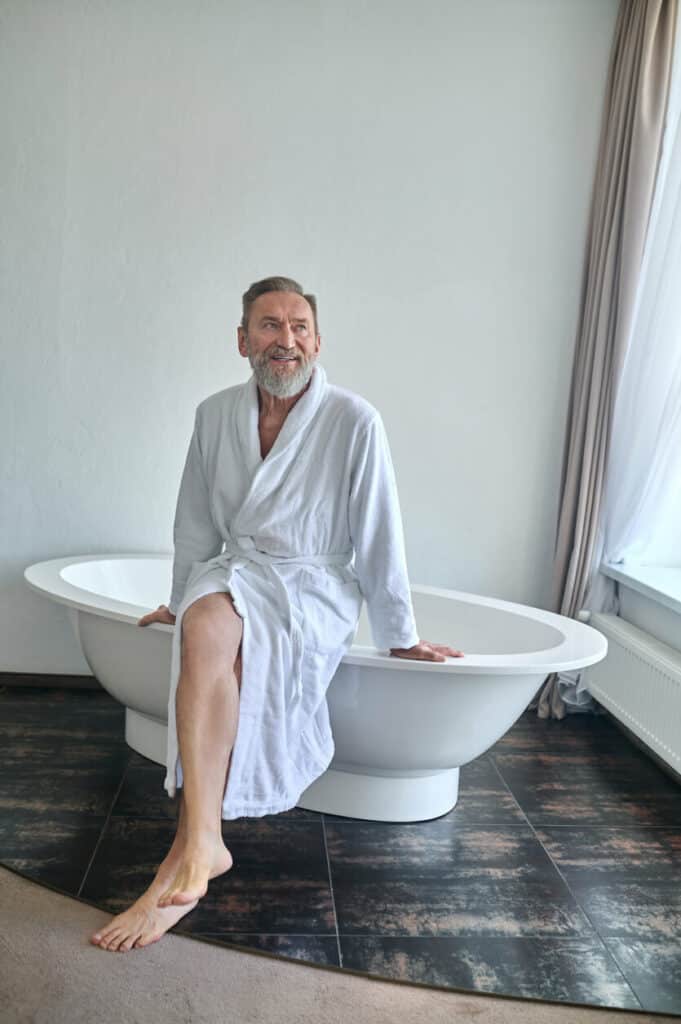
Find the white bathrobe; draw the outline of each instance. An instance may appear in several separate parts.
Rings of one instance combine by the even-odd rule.
[[[395,476],[381,414],[367,401],[350,390],[329,384],[323,367],[316,361],[308,388],[289,412],[268,455],[262,460],[258,427],[259,406],[256,379],[217,392],[199,403],[180,487],[174,524],[175,551],[170,609],[176,616],[172,651],[165,788],[171,797],[184,782],[176,728],[175,703],[181,658],[182,614],[193,601],[211,592],[229,592],[243,621],[241,689],[237,732],[222,807],[222,819],[278,813],[295,806],[302,792],[327,769],[335,751],[325,693],[341,659],[352,643],[364,597],[375,644],[378,649],[407,648],[418,642],[407,572],[404,541]]]

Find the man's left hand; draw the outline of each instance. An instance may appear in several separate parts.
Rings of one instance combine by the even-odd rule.
[[[428,642],[424,640],[419,642],[408,649],[390,649],[390,655],[398,657],[418,660],[439,661],[437,662],[445,661],[447,656],[452,657],[463,657],[463,652],[446,645]]]

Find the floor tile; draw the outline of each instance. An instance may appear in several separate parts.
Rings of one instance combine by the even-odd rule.
[[[569,828],[554,827],[538,829],[537,836],[563,875],[576,898],[602,936],[618,936],[667,940],[681,933],[681,829],[649,828]]]
[[[206,938],[218,942],[223,945],[239,947],[248,950],[257,950],[292,959],[329,966],[340,966],[337,936],[307,935],[285,934],[277,935],[241,933],[192,933],[193,938],[201,939]]]
[[[681,934],[664,941],[609,938],[605,940],[606,946],[621,968],[641,1003],[648,1010],[663,1013],[681,1014]]]
[[[568,715],[561,720],[553,719],[539,719],[535,711],[525,711],[506,734],[491,748],[491,752],[512,754],[533,753],[543,749],[566,755],[573,753],[602,753],[607,750],[628,753],[635,749],[606,713]]]
[[[142,817],[148,819],[159,818],[166,821],[177,822],[177,802],[168,797],[163,785],[166,772],[164,767],[134,751],[133,750],[123,782],[112,811],[113,815],[131,818]]]
[[[125,709],[107,693],[102,690],[69,689],[52,687],[0,686],[0,736],[11,732],[21,737],[21,728],[41,728],[47,737],[54,728],[58,737],[63,729],[78,731],[87,735],[105,732],[112,738],[124,740]]]
[[[77,895],[80,884],[94,851],[105,820],[105,815],[84,815],[67,817],[61,814],[53,815],[48,808],[36,810],[14,809],[9,814],[3,806],[0,815],[0,858],[3,864],[36,881],[43,882],[70,895]]]
[[[261,822],[248,838],[231,838],[226,827],[222,833],[235,861],[231,870],[210,882],[208,892],[199,903],[176,927],[179,932],[219,934],[239,932],[268,933],[335,934],[335,924],[321,821],[308,826],[271,827]],[[146,890],[171,845],[175,832],[174,823],[158,819],[111,817],[80,895],[115,914],[124,910]]]
[[[648,758],[630,745],[630,753],[604,752],[599,754],[578,752],[567,754],[553,750],[539,750],[533,753],[490,753],[494,763],[528,819],[535,826],[561,825],[646,826],[681,826],[681,788]]]
[[[581,828],[563,827],[538,827],[535,833],[569,884],[582,887],[603,882],[629,881],[646,882],[672,882],[681,880],[681,829],[632,827],[615,828],[601,827]]]
[[[51,786],[50,780],[54,772],[72,772],[75,776],[89,772],[102,776],[116,775],[118,782],[131,753],[124,739],[124,710],[106,694],[95,691],[72,691],[49,688],[27,688],[0,686],[0,795],[22,799],[30,792],[52,804],[64,787]]]
[[[413,982],[528,998],[640,1009],[640,1004],[602,941],[597,938],[503,938],[449,937],[432,938],[414,937],[361,937],[340,935],[343,967],[367,971],[373,975]]]
[[[126,767],[127,752],[118,749],[107,753],[95,767],[69,768],[55,767],[48,770],[25,762],[11,774],[6,774],[0,769],[0,818],[10,827],[14,816],[22,813],[35,815],[37,821],[42,813],[56,821],[75,824],[97,817],[102,825],[111,807]]]
[[[617,937],[632,939],[650,939],[665,942],[676,939],[681,935],[681,891],[678,881],[658,884],[627,882],[585,886],[572,885],[575,897],[602,938]]]
[[[116,736],[120,716],[112,716],[110,707],[103,708],[102,702],[84,702],[84,706],[93,709],[91,715],[76,713],[75,701],[32,704],[25,696],[12,700],[0,694],[0,816],[11,826],[12,816],[18,813],[45,814],[56,821],[77,823],[90,816],[99,817],[101,826],[110,809],[131,755],[130,749],[122,738]]]
[[[404,825],[341,825],[326,821],[326,834],[339,930],[342,934],[387,935],[547,935],[560,936],[593,934],[592,928],[529,826],[460,826],[452,820],[439,819],[432,822]]]

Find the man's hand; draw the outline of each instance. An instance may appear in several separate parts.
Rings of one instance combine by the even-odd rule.
[[[137,625],[141,626],[145,626],[155,622],[160,622],[166,624],[174,625],[176,620],[176,616],[170,612],[167,606],[162,604],[154,611],[147,614],[138,620]]]
[[[459,657],[464,656],[462,651],[458,650],[446,645],[433,643],[424,640],[407,649],[390,649],[390,654],[397,657],[419,660],[439,661],[437,662],[445,661],[447,656],[452,657]]]

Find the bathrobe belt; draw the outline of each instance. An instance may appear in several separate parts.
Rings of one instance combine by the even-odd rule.
[[[286,617],[293,661],[292,672],[293,676],[290,703],[302,699],[302,667],[303,639],[302,632],[294,617],[286,585],[275,567],[280,564],[301,564],[325,566],[331,565],[349,566],[353,552],[310,554],[291,556],[276,556],[257,550],[252,536],[243,535],[225,541],[224,552],[210,560],[210,564],[222,565],[236,571],[247,566],[249,562],[254,562],[265,568],[277,592],[279,605]]]

